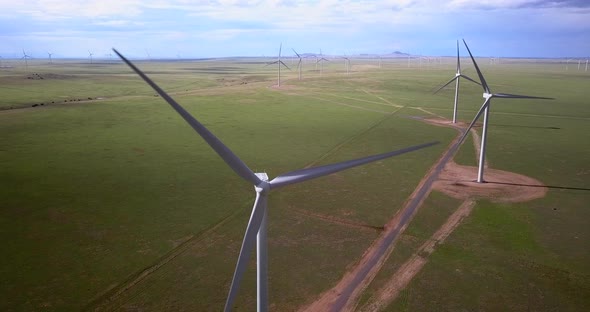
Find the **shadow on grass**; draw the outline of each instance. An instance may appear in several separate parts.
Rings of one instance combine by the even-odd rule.
[[[540,129],[558,130],[562,130],[561,129],[560,127],[548,126],[533,126],[515,125],[497,124],[490,124],[490,126],[499,127],[506,127],[521,128]]]
[[[540,185],[524,184],[502,182],[486,181],[485,183],[493,184],[510,185],[515,186],[536,187],[544,187],[554,189],[562,189],[573,190],[586,191],[590,191],[590,188],[575,187],[563,186]]]

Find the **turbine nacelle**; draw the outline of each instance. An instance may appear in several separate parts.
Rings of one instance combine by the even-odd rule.
[[[495,96],[494,95],[494,94],[489,93],[485,92],[483,94],[483,98],[487,100]]]
[[[267,194],[270,192],[271,186],[269,182],[268,181],[269,179],[267,174],[263,172],[264,173],[255,173],[255,175],[259,178],[261,182],[259,184],[255,185],[255,189],[257,193],[263,194]]]

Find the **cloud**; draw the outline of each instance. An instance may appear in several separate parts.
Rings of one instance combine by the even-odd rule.
[[[446,53],[444,48],[437,48],[462,37],[482,38],[500,50],[502,40],[513,38],[516,47],[519,41],[525,46],[536,46],[540,51],[544,41],[560,39],[566,41],[575,34],[577,40],[585,34],[590,36],[590,1],[570,0],[453,0],[444,2],[432,0],[209,0],[47,0],[15,1],[0,0],[0,38],[9,38],[0,48],[0,52],[9,50],[6,46],[26,47],[36,40],[48,43],[45,32],[53,34],[52,38],[66,38],[75,39],[86,38],[84,42],[95,42],[97,49],[103,42],[108,49],[114,42],[152,47],[155,51],[157,45],[185,47],[186,51],[195,46],[209,45],[208,51],[214,51],[214,46],[219,46],[219,51],[227,51],[226,47],[248,47],[247,52],[257,46],[270,50],[279,41],[290,41],[298,46],[307,46],[315,50],[322,46],[327,51],[331,45],[336,52],[351,51],[368,52],[393,48],[397,50],[410,49],[417,52]],[[576,41],[580,50],[586,47]]]

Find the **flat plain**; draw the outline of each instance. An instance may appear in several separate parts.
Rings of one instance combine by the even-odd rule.
[[[14,60],[14,67],[0,69],[0,130],[2,141],[0,152],[0,227],[3,239],[0,266],[0,309],[5,311],[124,310],[160,311],[165,310],[220,311],[223,306],[255,194],[253,189],[237,177],[174,111],[122,63],[107,61],[91,64],[70,60],[49,64],[35,59],[26,70]],[[415,60],[385,59],[381,68],[371,59],[352,60],[352,72],[348,76],[342,62],[331,61],[320,74],[312,63],[303,62],[303,80],[287,70],[279,89],[273,67],[264,67],[264,59],[224,59],[136,62],[140,67],[257,172],[266,171],[270,177],[296,169],[366,156],[435,140],[442,141],[437,146],[280,190],[269,197],[270,310],[294,311],[313,303],[359,261],[457,134],[456,130],[423,123],[423,118],[452,116],[452,87],[434,96],[431,92],[454,75],[454,60],[421,65]],[[475,310],[545,310],[578,311],[590,307],[590,210],[590,107],[587,100],[590,72],[565,69],[562,63],[550,60],[507,60],[493,67],[481,59],[482,69],[493,91],[555,97],[556,101],[493,101],[487,154],[490,167],[526,175],[542,182],[549,189],[545,197],[527,202],[509,203],[477,198],[472,212],[427,258],[427,263],[397,298],[383,309],[390,311]],[[375,293],[461,203],[434,190],[426,200],[371,283],[365,288],[356,308],[369,307]],[[469,122],[482,102],[480,86],[463,83],[458,119]],[[251,260],[234,311],[249,311],[255,308],[255,263]],[[454,159],[460,165],[476,166],[474,147],[468,139]],[[465,73],[475,78],[473,67],[463,58]]]

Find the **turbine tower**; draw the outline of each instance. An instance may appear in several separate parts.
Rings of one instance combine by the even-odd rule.
[[[297,56],[299,60],[297,64],[298,72],[298,80],[301,80],[302,74],[302,57],[293,49],[292,49],[293,51]]]
[[[225,307],[225,311],[230,311],[236,298],[242,277],[247,267],[250,254],[256,242],[257,256],[257,310],[263,312],[268,310],[267,247],[267,204],[269,192],[277,188],[321,177],[347,169],[424,148],[439,143],[435,142],[418,145],[391,152],[324,166],[299,170],[280,175],[269,181],[266,173],[254,173],[246,164],[215,136],[211,132],[134,65],[117,51],[113,49],[125,63],[129,66],[165,100],[206,142],[237,175],[253,185],[256,192],[256,196],[250,219],[248,223],[230,288]]]
[[[91,65],[93,62],[93,53],[88,50],[90,62]]]
[[[46,52],[48,53],[49,63],[50,64],[52,64],[52,54],[54,53]]]
[[[280,47],[277,61],[269,63],[266,66],[274,64],[277,64],[278,68],[278,75],[277,82],[277,86],[280,87],[281,69],[281,65],[285,66],[287,69],[292,70],[281,60],[281,56],[282,44],[281,42]]]
[[[484,114],[479,160],[477,183],[484,183],[484,172],[485,154],[487,134],[491,99],[496,97],[499,98],[513,98],[536,99],[554,99],[552,98],[531,96],[499,93],[492,93],[471,52],[464,39],[462,39],[468,51],[479,77],[484,92],[483,97],[485,100],[475,117],[465,132],[463,137],[467,136],[470,130],[483,112]]]
[[[460,83],[460,78],[462,77],[477,84],[481,84],[471,78],[461,73],[460,59],[459,52],[459,43],[457,39],[457,60],[456,73],[454,78],[453,78],[444,85],[435,91],[434,94],[435,94],[454,81],[456,81],[456,86],[454,103],[453,114],[453,123],[456,123],[458,104],[459,91]]]

